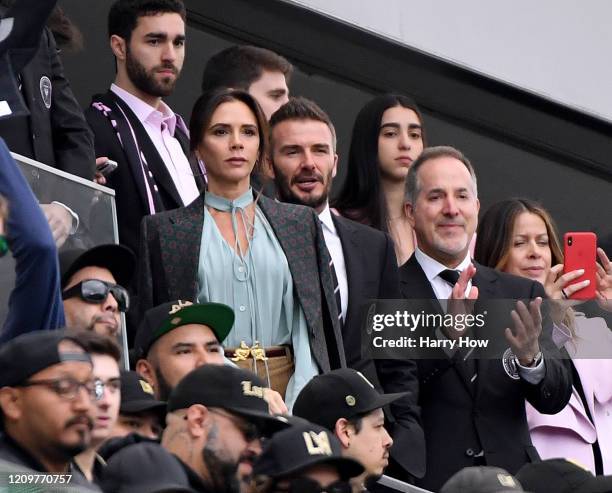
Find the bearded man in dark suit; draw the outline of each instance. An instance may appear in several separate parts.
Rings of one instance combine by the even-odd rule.
[[[318,215],[327,248],[333,261],[332,272],[335,282],[335,291],[347,363],[351,367],[361,372],[380,389],[386,390],[388,382],[396,384],[396,392],[408,392],[407,396],[393,403],[391,407],[393,422],[389,424],[395,441],[390,454],[400,467],[395,473],[408,480],[424,475],[424,444],[418,409],[416,405],[417,395],[416,364],[407,361],[402,368],[406,371],[395,374],[402,379],[397,382],[391,373],[385,373],[385,378],[379,380],[377,368],[381,363],[361,354],[361,336],[364,325],[363,305],[370,299],[396,299],[400,297],[397,263],[392,241],[386,233],[350,220],[330,211],[328,197],[337,164],[335,129],[328,115],[313,102],[304,98],[293,98],[272,115],[270,122],[270,160],[280,201],[313,207]]]

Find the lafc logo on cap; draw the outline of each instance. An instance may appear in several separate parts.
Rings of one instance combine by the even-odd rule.
[[[253,386],[251,381],[242,381],[241,384],[242,384],[243,394],[246,396],[251,396],[260,398],[264,399],[264,388],[257,386]]]
[[[139,380],[140,385],[143,391],[148,394],[153,395],[154,395],[154,392],[152,386],[147,382],[143,380]]]
[[[308,432],[303,432],[303,436],[306,446],[309,455],[325,455],[330,456],[332,455],[332,451],[328,435],[324,430],[319,433],[312,431]]]
[[[169,310],[169,315],[173,314],[185,307],[193,305],[193,303],[189,301],[186,301],[178,300],[178,304],[173,304],[170,311]]]
[[[501,485],[507,487],[516,487],[516,483],[514,479],[511,475],[503,474],[497,474],[497,477]]]

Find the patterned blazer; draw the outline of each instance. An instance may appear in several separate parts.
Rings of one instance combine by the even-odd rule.
[[[286,256],[294,283],[295,292],[304,312],[308,327],[312,353],[321,371],[344,367],[346,363],[334,295],[332,275],[329,266],[330,259],[319,222],[314,210],[306,207],[276,202],[261,195],[258,204],[271,226]],[[167,301],[181,299],[196,301],[198,290],[198,274],[200,243],[203,230],[204,204],[204,193],[187,207],[144,217],[141,227],[138,290],[138,311],[141,318],[146,310]]]

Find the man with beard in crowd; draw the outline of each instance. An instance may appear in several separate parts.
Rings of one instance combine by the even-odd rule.
[[[129,310],[129,297],[126,287],[130,284],[135,268],[135,256],[128,248],[115,244],[97,245],[89,250],[79,249],[71,249],[61,252],[59,256],[62,297],[67,327],[90,330],[102,335],[117,337],[121,328],[121,313]]]
[[[204,184],[203,169],[188,160],[189,141],[187,128],[181,117],[175,114],[161,99],[172,93],[182,68],[185,52],[185,8],[181,0],[117,0],[111,8],[108,19],[110,45],[116,60],[117,74],[109,91],[93,97],[91,106],[86,110],[86,118],[95,136],[96,157],[106,157],[117,162],[119,167],[108,177],[106,184],[115,190],[120,242],[137,251],[140,220],[143,216],[187,205],[199,196],[199,191]]]
[[[240,480],[246,485],[252,473],[252,464],[261,451],[261,438],[288,426],[284,418],[274,417],[268,413],[268,405],[263,397],[265,384],[260,378],[248,371],[227,366],[207,365],[197,368],[180,381],[169,397],[168,404],[167,426],[162,437],[162,446],[179,458],[189,478],[191,486],[194,490],[221,493],[237,493],[240,489]]]
[[[234,312],[229,306],[219,303],[209,303],[195,304],[189,301],[175,300],[157,306],[148,310],[145,314],[136,334],[133,355],[136,361],[135,369],[151,386],[157,399],[166,401],[170,393],[182,378],[194,369],[203,365],[222,365],[226,363],[222,344],[234,323]],[[270,412],[277,414],[287,413],[287,408],[279,393],[266,387],[264,396],[270,407]]]
[[[88,485],[86,479],[70,466],[72,458],[86,449],[91,442],[95,411],[95,403],[101,396],[94,382],[91,358],[79,341],[79,335],[59,330],[33,332],[19,336],[3,345],[0,351],[0,407],[3,429],[0,439],[0,459],[43,473],[59,474],[71,485]]]

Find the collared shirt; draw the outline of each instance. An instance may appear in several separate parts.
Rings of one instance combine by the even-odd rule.
[[[341,242],[332,219],[331,212],[328,203],[318,216],[322,224],[322,228],[326,245],[334,265],[340,291],[341,305],[341,311],[343,322],[346,318],[348,302],[348,286],[346,268],[343,250]]]
[[[417,247],[414,254],[416,259],[422,268],[436,295],[439,300],[446,300],[450,298],[453,287],[438,275],[449,268],[427,255]],[[460,273],[469,266],[472,262],[469,251],[458,266],[453,269]],[[465,294],[467,295],[472,286],[471,279],[468,283]]]
[[[178,124],[177,115],[162,101],[157,109],[112,83],[111,91],[121,98],[131,109],[142,124],[164,163],[184,204],[188,205],[200,195],[198,190],[189,161],[175,135],[176,128]]]
[[[423,270],[434,291],[438,300],[446,300],[451,297],[452,287],[438,275],[448,268],[423,252],[417,247],[415,250],[415,257]],[[541,358],[537,366],[533,367],[524,367],[517,362],[519,375],[528,382],[535,385],[542,381],[545,375],[545,367],[544,358]],[[466,256],[458,266],[454,270],[461,272],[473,262],[469,253]],[[466,297],[472,286],[471,280],[469,281],[466,290]],[[446,351],[450,357],[453,350],[449,350],[452,352]],[[443,335],[440,330],[439,336]],[[445,311],[445,306],[441,303]]]

